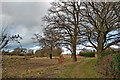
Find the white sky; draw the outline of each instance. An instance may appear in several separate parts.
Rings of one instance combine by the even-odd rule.
[[[55,0],[1,0],[1,2],[53,2]]]

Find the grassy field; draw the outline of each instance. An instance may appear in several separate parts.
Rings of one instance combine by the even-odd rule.
[[[58,64],[58,57],[53,57],[53,59],[51,60],[47,57],[39,58],[41,57],[35,57],[27,59],[26,59],[22,56],[3,56],[3,68],[2,72],[3,78],[7,77],[14,78],[99,78],[102,76],[97,72],[95,64],[97,60],[96,58],[89,58],[78,56],[77,55],[78,61],[76,62],[72,62],[72,60],[71,56],[68,56],[64,55],[65,60],[64,61],[62,64]]]
[[[61,76],[59,77],[65,78],[69,78],[67,77],[72,78],[92,78],[99,77],[97,74],[97,72],[94,67],[93,65],[96,61],[96,59],[89,59],[91,60],[86,60],[75,63],[73,63],[69,65],[64,66],[63,70],[59,70],[61,71],[59,72],[63,74],[57,74]]]

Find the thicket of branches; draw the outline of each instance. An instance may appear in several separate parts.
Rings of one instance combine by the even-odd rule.
[[[98,58],[99,58],[102,52],[112,45],[114,45],[120,42],[120,23],[119,16],[120,18],[119,12],[116,12],[116,10],[119,10],[120,4],[120,3],[114,2],[89,2],[85,3],[85,2],[81,5],[86,8],[82,10],[81,11],[81,15],[83,16],[82,23],[81,25],[84,26],[85,30],[85,35],[86,39],[84,41],[86,40],[86,42],[90,42],[91,44],[97,51]]]
[[[39,33],[33,35],[35,36],[31,39],[37,40],[37,41],[42,48],[43,49],[49,48],[50,50],[50,52],[48,53],[52,54],[53,53],[53,49],[58,48],[60,48],[60,44],[58,43],[60,40],[60,35],[57,33],[59,32],[57,32],[51,28],[47,27],[45,27],[44,30],[44,35],[40,35]]]
[[[10,36],[7,30],[7,28],[6,28],[2,29],[2,30],[0,34],[0,51],[7,46],[9,42],[14,41],[15,41],[19,44],[21,45],[19,41],[19,39],[23,39],[22,38],[19,34]]]

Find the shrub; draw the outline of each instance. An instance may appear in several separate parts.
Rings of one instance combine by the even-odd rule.
[[[80,52],[79,54],[80,56],[91,57],[95,57],[95,52]]]
[[[116,76],[120,78],[120,54],[113,56],[114,67],[116,74]]]
[[[102,69],[98,71],[100,72],[98,73],[100,73],[105,76],[111,78],[109,77],[113,78],[117,78],[120,77],[119,74],[120,76],[120,54],[111,54],[109,55],[108,55],[102,58],[100,64],[98,66]]]
[[[113,57],[113,58],[115,69],[115,70],[120,71],[120,54],[117,55]]]
[[[25,56],[25,54],[19,54],[19,56]]]
[[[101,57],[102,59],[105,55],[106,56],[110,54],[115,54],[117,52],[115,51],[111,51],[107,50],[107,51],[102,52]]]
[[[25,55],[30,56],[35,55],[32,53],[28,53]]]
[[[119,53],[120,53],[120,49],[116,51],[118,52]]]
[[[50,56],[51,50],[50,48],[44,48],[40,50],[38,50],[35,52],[35,56],[40,57],[46,57]],[[55,48],[57,49],[53,49],[52,52],[52,56],[58,56],[62,53],[62,49],[60,48]]]

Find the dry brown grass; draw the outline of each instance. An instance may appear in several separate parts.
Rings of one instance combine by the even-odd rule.
[[[36,57],[27,59],[23,56],[3,56],[2,59],[2,67],[3,65],[2,70],[2,77],[6,77],[13,76],[19,73],[21,74],[24,73],[29,70],[34,70],[40,68],[44,68],[50,66],[57,65],[57,60],[54,59],[50,60],[50,59],[46,57],[40,58],[37,57],[36,59]]]
[[[28,57],[22,56],[3,56],[3,57],[2,61],[3,59],[2,66],[3,66],[2,73],[3,71],[2,76],[3,78],[6,77],[23,78],[24,77],[38,77],[42,78],[49,77],[49,76],[54,78],[57,73],[54,74],[54,76],[51,75],[55,72],[57,71],[55,70],[61,70],[62,68],[65,69],[63,68],[67,69],[64,66],[77,64],[73,62],[71,56],[72,55],[63,55],[63,56],[65,59],[63,63],[62,64],[58,64],[58,61],[59,57],[53,57],[52,61],[51,59],[48,58],[50,57],[30,57],[26,56]],[[78,62],[87,60],[91,59],[95,59],[93,58],[89,58],[85,57],[77,56]],[[74,69],[77,71],[75,68]]]

